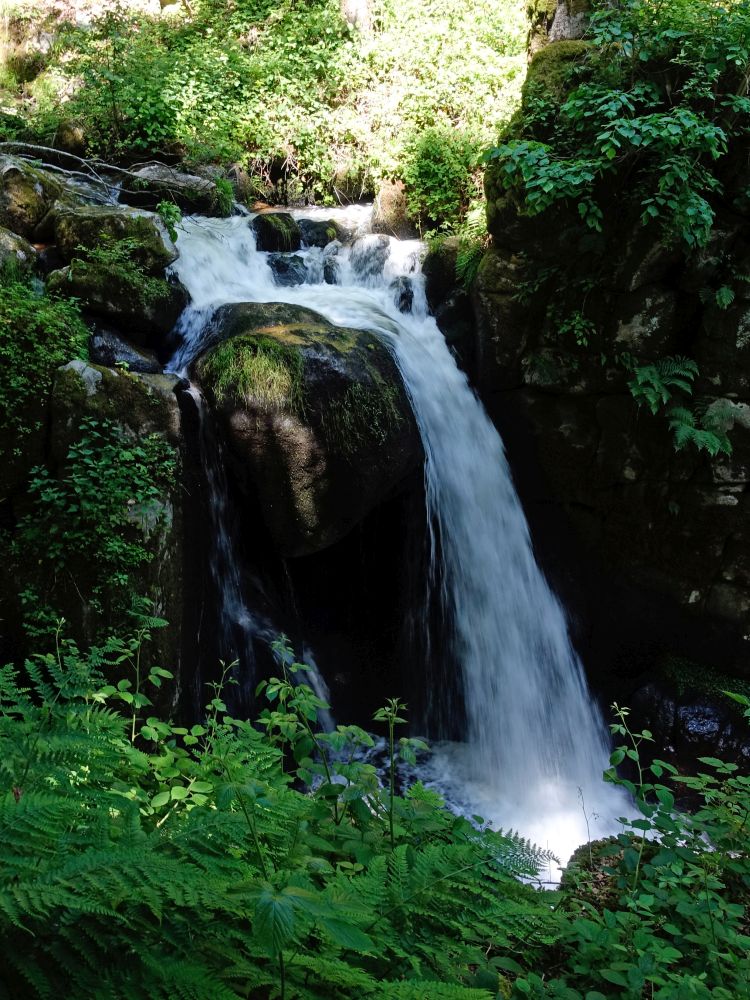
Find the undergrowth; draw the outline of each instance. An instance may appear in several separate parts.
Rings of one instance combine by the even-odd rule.
[[[742,1000],[750,989],[748,945],[750,779],[733,764],[701,757],[699,774],[687,778],[658,758],[644,765],[641,750],[652,734],[629,729],[626,710],[614,706],[616,747],[606,777],[628,791],[639,813],[617,836],[580,852],[560,891],[540,893],[527,883],[550,858],[515,835],[496,832],[449,813],[438,795],[418,784],[396,794],[395,766],[426,750],[423,741],[397,735],[406,706],[392,698],[374,716],[385,727],[386,781],[365,758],[374,738],[354,725],[321,732],[316,713],[327,707],[305,682],[306,670],[283,639],[275,644],[277,675],[257,686],[266,703],[255,725],[229,716],[224,698],[235,665],[211,688],[202,720],[182,727],[154,712],[150,698],[172,677],[168,670],[146,666],[149,641],[164,621],[140,614],[131,633],[82,652],[57,629],[53,651],[0,670],[0,927],[5,945],[0,987],[11,1000],[70,994],[85,997],[215,1000],[328,1000],[333,997],[423,1000],[486,1000],[529,997],[563,1000]],[[687,789],[699,805],[688,813],[677,804],[678,789]],[[749,717],[750,700],[734,695]]]
[[[23,676],[10,666],[0,671],[0,768],[4,787],[0,800],[0,920],[6,957],[0,972],[4,996],[31,998],[74,992],[79,997],[144,998],[348,998],[488,1000],[504,975],[498,955],[527,949],[528,938],[543,941],[555,922],[544,899],[517,878],[533,876],[546,857],[518,836],[482,831],[447,811],[436,794],[416,784],[403,797],[380,785],[372,766],[355,759],[355,751],[372,744],[372,737],[352,725],[322,734],[314,722],[321,703],[303,682],[304,670],[284,644],[277,646],[279,676],[262,685],[268,705],[257,726],[229,717],[220,684],[211,692],[202,722],[182,728],[153,714],[148,696],[170,673],[143,668],[142,650],[158,620],[145,619],[134,638],[113,639],[85,654],[58,635],[55,652],[27,660]],[[411,757],[414,741],[392,736],[399,713],[390,713],[390,755]]]

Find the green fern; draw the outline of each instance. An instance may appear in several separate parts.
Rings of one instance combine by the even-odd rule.
[[[689,395],[692,393],[692,385],[699,372],[696,362],[691,359],[679,356],[662,358],[651,364],[633,368],[633,377],[629,383],[631,393],[638,403],[647,405],[654,415],[664,406],[672,400],[674,390],[679,390]]]
[[[482,201],[474,204],[467,213],[458,234],[459,240],[456,261],[456,277],[459,283],[464,289],[468,290],[475,280],[482,260],[489,244],[489,236],[486,223],[486,207]]]
[[[706,451],[712,458],[722,453],[730,455],[733,450],[727,432],[735,420],[724,401],[716,400],[710,404],[697,404],[693,409],[676,401],[675,393],[692,396],[693,384],[699,372],[696,362],[688,358],[676,356],[662,359],[647,365],[632,367],[633,377],[629,383],[630,392],[639,404],[647,406],[654,415],[667,406],[666,414],[669,427],[673,434],[675,447],[678,451],[688,446],[693,446],[699,451]]]
[[[488,957],[527,951],[530,962],[557,936],[557,917],[518,876],[533,876],[547,857],[518,836],[479,830],[446,810],[438,795],[419,786],[393,801],[393,831],[389,822],[389,801],[369,765],[355,763],[350,754],[367,736],[355,727],[341,727],[328,743],[338,751],[327,763],[338,779],[302,791],[300,774],[322,773],[322,758],[300,739],[314,697],[308,687],[278,679],[269,684],[284,711],[265,717],[266,732],[227,716],[220,688],[209,702],[203,724],[187,729],[153,717],[133,722],[127,689],[106,683],[148,632],[142,628],[134,638],[115,639],[84,653],[58,637],[56,652],[31,658],[23,673],[11,667],[0,668],[0,927],[6,960],[0,967],[0,995],[19,1000],[69,995],[120,1000],[236,1000],[249,997],[321,1000],[372,997],[488,998],[476,976],[496,977]],[[321,755],[327,753],[323,734],[314,735]],[[296,753],[300,770],[289,772]]]

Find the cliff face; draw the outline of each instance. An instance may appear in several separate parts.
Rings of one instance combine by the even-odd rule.
[[[533,218],[522,214],[500,182],[499,167],[490,164],[486,177],[489,227],[493,244],[483,261],[472,297],[477,321],[476,378],[488,406],[499,418],[517,463],[529,452],[542,474],[525,482],[529,505],[573,532],[571,551],[591,555],[595,579],[639,594],[631,608],[610,609],[610,620],[629,617],[635,630],[644,605],[656,619],[670,619],[671,634],[660,637],[660,647],[707,659],[742,676],[750,675],[746,637],[750,629],[750,228],[739,193],[747,183],[747,150],[731,149],[720,165],[723,192],[708,245],[690,253],[663,241],[657,228],[644,226],[617,189],[600,193],[605,212],[602,233],[583,229],[574,211],[562,203]],[[699,369],[690,400],[697,415],[709,409],[731,442],[731,454],[711,455],[690,445],[678,450],[664,414],[638,405],[631,390],[636,368],[682,357],[694,359]],[[568,40],[551,43],[532,60],[530,78],[536,86],[557,87],[564,78],[564,66],[579,58],[588,43]]]

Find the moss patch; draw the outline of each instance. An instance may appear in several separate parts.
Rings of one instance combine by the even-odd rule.
[[[527,77],[522,90],[522,100],[524,107],[531,98],[551,100],[557,103],[562,101],[570,87],[571,72],[583,59],[591,47],[591,43],[579,40],[564,40],[554,42],[537,52],[529,65]]]
[[[359,383],[350,386],[342,396],[329,401],[321,417],[321,427],[330,448],[346,456],[355,453],[367,444],[384,444],[404,419],[398,404],[399,396],[398,389],[378,379],[376,384],[369,386]]]
[[[219,403],[229,400],[239,401],[267,412],[276,409],[285,409],[299,414],[304,411],[303,372],[303,359],[297,347],[280,341],[276,329],[273,336],[253,335],[240,336],[220,344],[200,362],[201,378]]]
[[[705,695],[722,700],[728,704],[734,704],[723,692],[728,691],[750,697],[750,682],[744,681],[736,677],[724,674],[705,664],[700,664],[681,657],[666,657],[658,668],[658,674],[680,697],[693,694]]]

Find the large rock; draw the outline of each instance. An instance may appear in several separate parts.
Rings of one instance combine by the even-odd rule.
[[[387,347],[372,333],[335,327],[312,310],[290,305],[254,303],[224,306],[215,317],[216,335],[223,340],[195,363],[195,377],[225,420],[235,467],[259,499],[266,524],[281,552],[294,557],[322,550],[348,533],[366,514],[397,489],[422,460],[419,436],[398,370]]]
[[[62,185],[49,173],[30,165],[23,159],[0,155],[0,225],[26,238],[32,238],[37,227],[43,220],[62,191]]]
[[[133,283],[100,265],[83,261],[76,262],[49,275],[47,286],[51,292],[76,298],[84,310],[96,316],[106,319],[127,330],[129,339],[143,347],[156,337],[165,336],[173,329],[181,313],[189,301],[189,293],[181,284],[155,278]]]
[[[326,220],[300,219],[298,224],[301,232],[302,244],[307,247],[314,247],[323,248],[336,240],[343,241],[345,234],[342,227],[333,219]]]
[[[67,263],[82,254],[78,248],[93,249],[108,241],[128,240],[133,244],[132,259],[150,274],[158,275],[178,257],[178,251],[168,234],[162,221],[157,214],[128,208],[113,206],[80,205],[56,208],[54,215],[54,236],[59,252]]]

